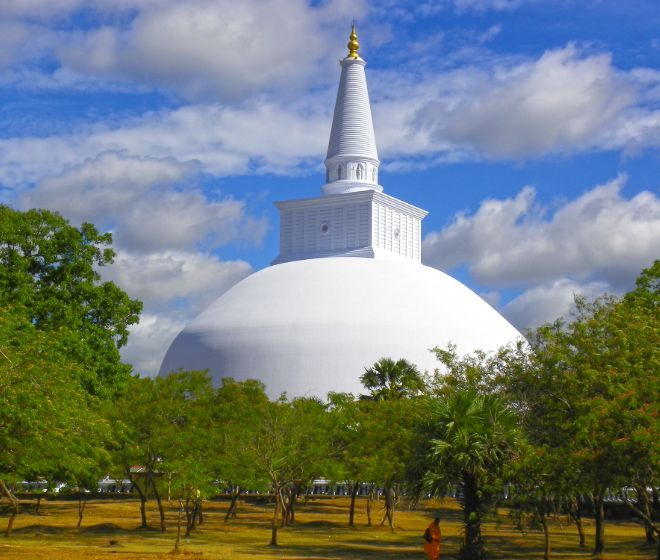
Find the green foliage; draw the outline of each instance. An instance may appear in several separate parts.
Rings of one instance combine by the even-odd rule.
[[[402,358],[396,361],[389,358],[382,358],[372,366],[365,369],[365,373],[361,376],[360,381],[370,393],[368,398],[378,401],[408,398],[420,395],[424,390],[425,386],[423,378],[415,365]]]
[[[43,210],[16,211],[0,204],[0,306],[12,304],[21,306],[28,320],[40,330],[47,331],[65,327],[79,335],[70,339],[66,352],[92,375],[82,379],[89,392],[103,396],[111,395],[129,375],[130,367],[121,364],[118,349],[126,343],[129,325],[137,323],[142,303],[131,299],[112,282],[101,282],[97,269],[112,262],[115,253],[110,249],[111,235],[99,233],[93,225],[85,223],[78,229],[57,214]]]
[[[518,460],[525,445],[518,412],[496,393],[496,374],[506,368],[507,348],[492,357],[481,352],[459,358],[451,346],[446,352],[435,348],[436,354],[447,370],[445,376],[435,376],[433,391],[437,396],[427,403],[426,421],[418,427],[417,452],[413,457],[408,476],[419,476],[423,471],[426,490],[440,495],[453,491],[458,491],[464,518],[465,540],[460,557],[468,559],[480,559],[484,557],[484,547],[481,534],[481,523],[486,512],[496,504],[506,481],[507,466]]]
[[[264,471],[258,468],[257,462],[258,458],[255,447],[247,444],[258,436],[263,416],[270,405],[262,383],[254,380],[238,382],[231,378],[223,378],[222,384],[213,397],[212,412],[212,428],[208,434],[209,452],[206,460],[211,462],[216,473],[216,478],[227,485],[258,491],[263,491],[269,488],[269,480]]]
[[[281,399],[273,402],[269,401],[263,408],[259,408],[254,418],[256,427],[254,440],[244,442],[254,455],[257,468],[261,476],[268,477],[272,486],[280,486],[296,482],[304,484],[323,474],[325,464],[333,456],[328,435],[329,420],[326,405],[314,398],[298,398],[290,402]]]
[[[97,400],[82,389],[79,380],[87,377],[90,373],[70,358],[68,349],[78,335],[63,326],[45,333],[25,318],[25,310],[3,306],[0,310],[0,479],[10,483],[39,476],[52,480],[80,483],[98,475],[108,460],[105,445],[109,436],[108,426],[99,413]]]
[[[511,369],[499,379],[504,392],[523,413],[523,426],[537,451],[546,451],[551,457],[545,463],[546,487],[563,496],[589,493],[597,507],[597,524],[596,553],[603,552],[603,533],[602,500],[607,489],[616,489],[627,485],[656,486],[660,463],[660,434],[658,429],[660,378],[658,291],[659,262],[641,273],[635,290],[620,299],[605,296],[590,303],[580,298],[576,299],[576,315],[572,322],[557,321],[530,333],[531,354],[510,358]]]
[[[472,391],[454,393],[445,399],[434,401],[431,410],[431,420],[436,430],[436,437],[430,441],[433,464],[428,474],[431,483],[435,488],[446,490],[449,484],[460,483],[465,475],[475,479],[483,496],[492,496],[501,486],[501,475],[506,464],[517,455],[522,439],[518,416],[501,398],[493,395],[480,395]]]
[[[109,408],[108,415],[112,422],[116,444],[114,451],[115,462],[124,474],[132,465],[141,465],[147,473],[162,475],[166,473],[172,474],[177,488],[187,486],[190,482],[187,478],[200,480],[196,488],[209,493],[213,479],[207,459],[208,438],[212,425],[210,412],[213,394],[209,376],[204,372],[193,371],[175,373],[163,378],[132,378],[119,397]],[[205,468],[205,481],[201,482],[200,468],[193,463],[203,464]]]

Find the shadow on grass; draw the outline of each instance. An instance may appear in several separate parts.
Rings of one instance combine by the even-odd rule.
[[[19,534],[17,535],[34,533],[39,534],[62,534],[67,532],[71,532],[72,529],[67,527],[54,526],[39,524],[30,525],[13,529],[12,534]]]

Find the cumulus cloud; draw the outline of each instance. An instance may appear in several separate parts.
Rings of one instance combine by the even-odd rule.
[[[485,200],[474,214],[459,213],[445,229],[427,235],[423,243],[424,261],[441,269],[449,269],[466,263],[471,273],[478,281],[491,286],[530,286],[566,276],[585,281],[598,278],[609,283],[616,289],[628,285],[641,269],[652,262],[660,245],[660,200],[654,193],[643,191],[628,200],[620,194],[626,178],[619,177],[561,205],[552,213],[535,202],[535,190],[530,187],[523,188],[515,198]]]
[[[5,19],[24,18],[46,20],[55,17],[62,17],[83,4],[85,0],[21,0],[14,2],[4,2],[0,3],[0,19]]]
[[[172,301],[187,301],[185,314],[193,316],[230,287],[253,271],[251,266],[243,261],[223,261],[214,255],[195,252],[173,251],[172,250],[145,254],[137,254],[124,251],[119,251],[113,264],[103,270],[104,277],[115,282],[132,296],[144,301],[151,310],[161,310],[169,308]]]
[[[311,4],[305,0],[244,0],[240,2],[229,0],[190,0],[183,2],[173,0],[108,2],[103,0],[76,2],[72,0],[61,7],[71,13],[78,7],[94,8],[100,15],[100,25],[93,28],[62,32],[54,52],[62,67],[105,78],[125,80],[133,83],[165,88],[189,98],[210,98],[231,102],[241,101],[246,95],[277,89],[288,91],[309,83],[329,64],[327,53],[336,41],[339,18],[358,17],[364,12],[364,2],[347,2],[340,0]],[[36,3],[33,9],[28,6],[14,12],[18,16],[38,13]]]
[[[67,134],[42,137],[17,137],[0,140],[0,184],[10,188],[20,188],[54,174],[65,172],[86,159],[93,159],[103,152],[119,151],[127,156],[162,159],[173,158],[181,162],[196,162],[203,171],[215,175],[232,175],[252,173],[290,173],[302,163],[312,160],[314,165],[318,165],[326,146],[330,125],[330,108],[320,106],[319,102],[279,105],[271,101],[257,100],[240,108],[233,108],[216,105],[195,105],[152,113],[113,125],[98,125]]]
[[[502,310],[507,319],[520,330],[537,327],[547,322],[551,322],[561,317],[568,317],[575,310],[574,301],[576,296],[582,296],[592,300],[606,292],[611,292],[611,287],[605,282],[592,282],[581,284],[567,278],[561,278],[529,289],[507,303]]]
[[[56,210],[75,222],[90,221],[102,228],[114,230],[117,245],[138,252],[152,252],[167,249],[190,250],[196,248],[211,249],[235,241],[259,244],[268,230],[266,219],[248,216],[244,201],[228,198],[212,200],[194,185],[196,165],[180,163],[170,158],[164,159],[131,157],[118,152],[106,152],[56,176],[48,177],[22,195],[20,202],[23,207],[41,207]]]
[[[488,66],[463,63],[457,68],[412,75],[396,70],[378,70],[369,72],[374,118],[380,151],[386,169],[401,170],[486,158],[523,160],[555,153],[574,153],[587,150],[623,150],[627,155],[660,145],[660,110],[655,109],[660,89],[660,73],[648,69],[616,70],[607,54],[586,55],[572,45],[561,50],[549,51],[535,61],[490,60]],[[197,104],[145,113],[141,116],[80,127],[70,133],[41,137],[25,136],[0,139],[0,185],[16,189],[69,168],[104,151],[122,151],[134,157],[174,158],[181,162],[197,161],[203,171],[221,176],[260,173],[289,174],[318,167],[326,147],[335,84],[293,100],[266,94],[248,99],[239,105]],[[337,68],[327,75],[336,76]]]
[[[445,142],[495,158],[519,158],[531,155],[585,149],[605,142],[604,136],[618,120],[624,110],[635,105],[635,96],[631,81],[612,67],[610,55],[604,54],[583,56],[575,46],[570,45],[565,48],[546,52],[535,62],[519,64],[509,68],[497,68],[492,72],[474,72],[467,83],[463,97],[451,96],[427,103],[417,113],[417,124],[428,128],[433,141]]]
[[[491,10],[496,11],[505,11],[517,8],[525,3],[529,3],[531,0],[448,0],[452,4],[456,12],[483,12]]]
[[[43,207],[57,210],[76,222],[85,220],[97,223],[105,221],[108,217],[121,214],[134,205],[147,192],[157,186],[172,185],[189,178],[195,169],[194,165],[180,163],[172,159],[159,159],[151,157],[129,157],[119,152],[104,152],[95,157],[86,160],[81,164],[56,175],[47,176],[33,189],[25,193],[21,199],[24,207]]]
[[[120,217],[117,227],[116,239],[119,244],[141,252],[150,252],[165,249],[191,249],[201,244],[205,247],[211,249],[236,241],[259,245],[268,230],[267,220],[247,216],[244,201],[228,198],[218,201],[210,201],[200,190],[189,190],[185,192],[171,191],[163,193],[154,191],[129,208],[125,214]]]
[[[170,345],[176,336],[186,325],[187,321],[183,318],[172,317],[165,315],[156,315],[143,311],[140,318],[140,322],[130,328],[130,335],[127,345],[121,351],[123,361],[132,365],[135,372],[148,375],[156,375],[160,368],[162,360]]]

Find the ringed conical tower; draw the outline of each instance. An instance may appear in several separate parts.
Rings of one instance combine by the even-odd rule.
[[[438,367],[430,348],[454,343],[459,352],[491,351],[520,337],[519,333],[485,301],[453,278],[421,263],[421,223],[427,212],[385,193],[379,183],[379,162],[363,60],[358,54],[359,44],[354,26],[348,42],[349,54],[340,61],[341,72],[326,159],[326,180],[318,197],[275,202],[280,214],[280,252],[272,265],[245,278],[211,304],[176,337],[161,364],[161,376],[178,369],[208,369],[218,384],[223,377],[262,380],[273,398],[286,391],[290,396],[316,395],[324,398],[329,391],[361,393],[360,377],[366,368],[382,357],[405,358],[428,372]]]
[[[326,183],[322,190],[324,194],[336,194],[366,190],[383,191],[382,187],[378,185],[378,168],[380,164],[378,157],[365,72],[366,63],[358,54],[359,42],[353,25],[348,45],[349,53],[340,63],[342,68],[335,106],[326,160]]]

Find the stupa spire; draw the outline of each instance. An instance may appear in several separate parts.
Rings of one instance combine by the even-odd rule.
[[[322,188],[323,194],[336,194],[368,190],[383,191],[382,187],[378,184],[378,169],[380,162],[378,158],[365,73],[364,69],[366,62],[358,55],[359,43],[354,24],[347,45],[349,53],[340,63],[342,69],[337,95],[327,155],[325,162],[326,170],[326,183]]]

